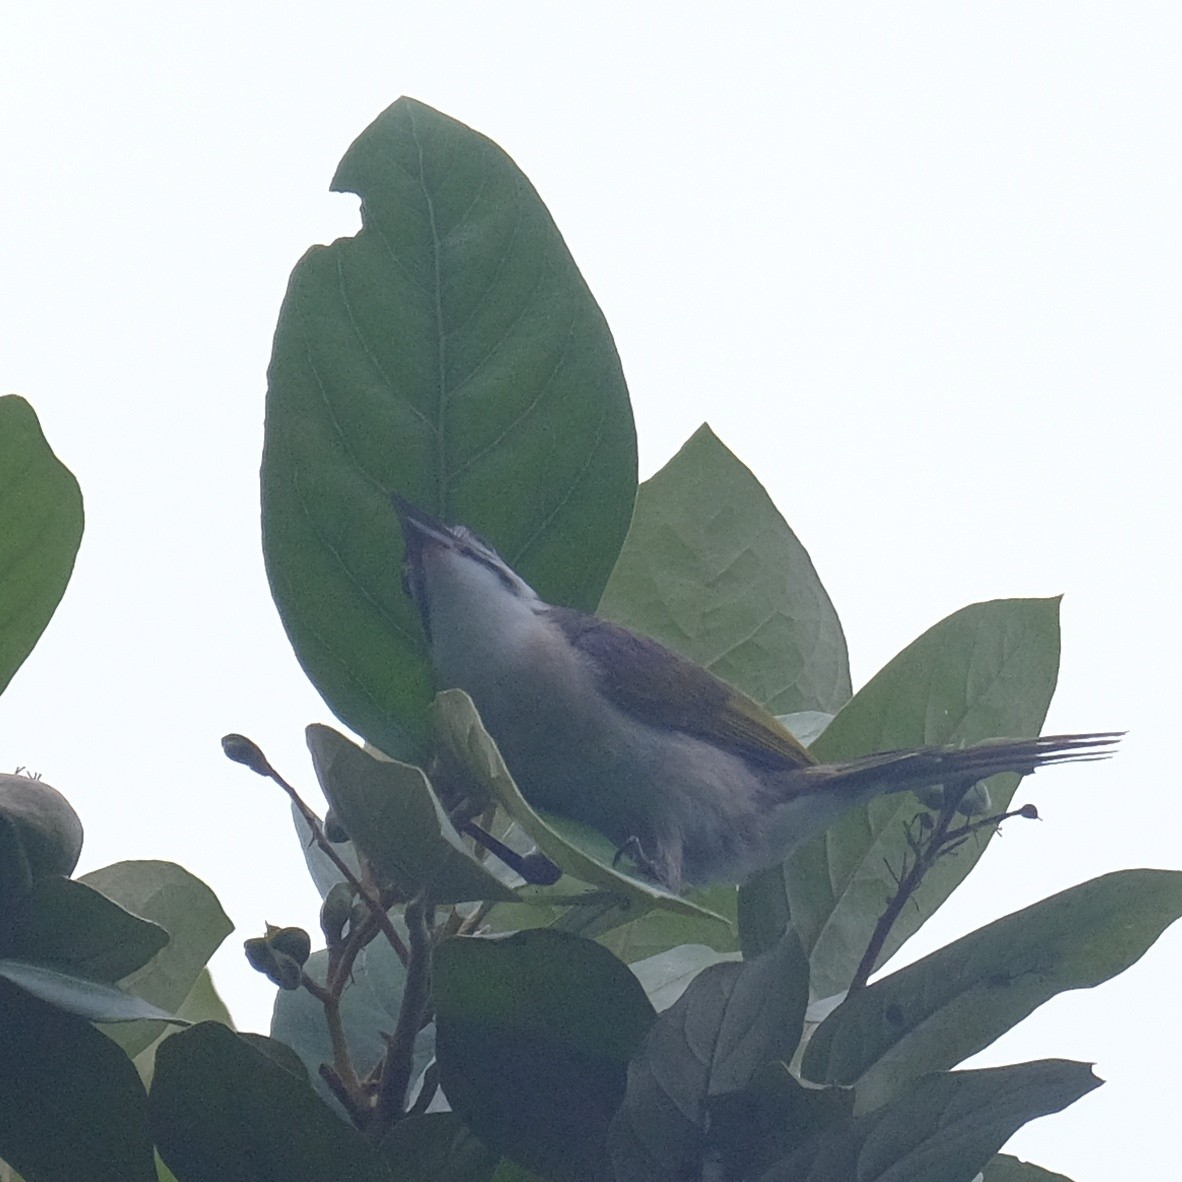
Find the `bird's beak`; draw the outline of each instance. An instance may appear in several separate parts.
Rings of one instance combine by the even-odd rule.
[[[434,544],[450,547],[454,545],[454,536],[452,531],[440,521],[395,492],[391,494],[391,499],[398,515],[405,542],[407,561],[415,561],[427,546]]]

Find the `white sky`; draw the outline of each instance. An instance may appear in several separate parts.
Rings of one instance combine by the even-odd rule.
[[[810,551],[846,625],[857,685],[927,626],[972,600],[1065,592],[1063,674],[1049,729],[1130,728],[1123,753],[1112,764],[1046,773],[1024,787],[1047,820],[1011,826],[957,896],[914,942],[916,954],[1056,890],[1120,866],[1182,866],[1173,691],[1182,663],[1177,622],[1182,120],[1182,8],[1169,3],[637,4],[43,4],[6,6],[0,25],[0,391],[24,393],[85,492],[88,524],[73,582],[47,634],[0,701],[0,768],[29,765],[70,796],[88,828],[82,870],[127,857],[173,858],[209,881],[240,928],[214,961],[215,977],[243,1027],[266,1029],[271,988],[244,966],[239,943],[268,921],[316,927],[316,905],[279,791],[222,758],[217,739],[229,729],[249,733],[293,781],[312,783],[302,726],[332,718],[301,675],[269,599],[258,548],[257,472],[269,341],[289,270],[306,247],[356,229],[356,199],[326,192],[336,163],[354,137],[402,92],[478,127],[510,152],[542,193],[613,327],[634,400],[646,476],[704,419],[755,470]],[[1065,1113],[1027,1127],[1010,1148],[1080,1182],[1172,1173],[1182,1024],[1177,998],[1182,925],[1121,979],[1055,1000],[981,1058],[989,1064],[1052,1056],[1094,1060],[1107,1085]]]

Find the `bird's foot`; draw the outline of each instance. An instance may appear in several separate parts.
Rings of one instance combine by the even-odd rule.
[[[639,876],[651,881],[661,882],[661,877],[654,863],[646,854],[639,838],[634,835],[627,838],[617,851],[612,861],[612,869],[619,869],[621,862],[627,861],[634,870],[638,872]]]

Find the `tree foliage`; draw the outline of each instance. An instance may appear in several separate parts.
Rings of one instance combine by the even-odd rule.
[[[31,1182],[91,1179],[529,1180],[908,1180],[1037,1179],[1057,1176],[999,1152],[1022,1123],[1065,1107],[1100,1083],[1087,1065],[1055,1059],[969,1071],[959,1065],[1058,992],[1098,984],[1133,964],[1182,911],[1182,872],[1118,870],[995,921],[900,971],[887,962],[974,866],[1008,811],[1017,776],[993,777],[982,807],[899,794],[854,810],[787,862],[743,885],[675,895],[620,869],[606,839],[529,805],[465,694],[434,695],[419,618],[397,583],[400,547],[391,491],[481,530],[548,600],[601,611],[703,664],[777,713],[823,759],[848,759],[882,749],[1038,734],[1058,678],[1058,601],[1006,600],[972,605],[935,624],[854,694],[842,626],[808,555],[752,473],[703,425],[663,469],[638,488],[631,407],[609,329],[537,192],[495,143],[405,97],[381,114],[347,151],[332,186],[361,195],[364,226],[357,236],[313,249],[296,265],[279,318],[269,376],[262,476],[264,554],[274,600],[304,670],[361,744],[326,726],[309,727],[310,765],[333,812],[321,819],[248,738],[226,736],[226,753],[289,793],[308,868],[322,896],[320,948],[299,928],[271,927],[246,941],[247,957],[279,987],[271,1039],[234,1033],[203,967],[230,927],[209,888],[168,862],[124,862],[73,880],[82,827],[62,796],[32,777],[0,777],[0,1156]],[[0,399],[0,448],[10,448],[0,510],[0,686],[26,657],[62,595],[82,532],[81,497],[21,398]]]

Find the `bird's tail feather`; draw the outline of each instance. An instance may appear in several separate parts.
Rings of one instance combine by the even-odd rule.
[[[975,781],[1006,771],[1024,775],[1051,764],[1107,759],[1124,732],[1097,732],[1082,734],[1045,736],[1029,739],[992,739],[967,747],[932,746],[917,749],[878,753],[848,762],[824,764],[798,770],[795,791],[837,792],[852,797],[917,789],[963,779]]]

